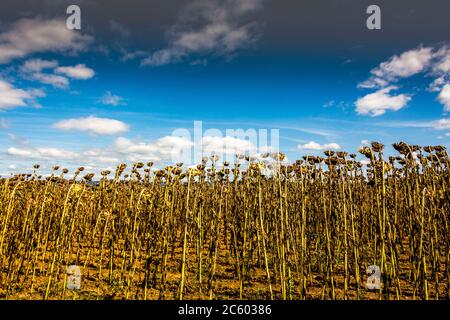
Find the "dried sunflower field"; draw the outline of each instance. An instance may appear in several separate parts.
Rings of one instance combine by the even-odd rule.
[[[363,163],[356,160],[357,155],[326,150],[323,156],[308,156],[287,165],[281,153],[263,155],[263,160],[237,155],[235,161],[219,163],[216,155],[205,159],[195,168],[185,169],[182,163],[154,171],[151,163],[120,164],[115,172],[104,171],[98,177],[80,167],[73,178],[65,178],[69,170],[55,167],[51,176],[45,179],[39,176],[39,164],[34,172],[0,179],[0,299],[450,299],[450,162],[447,151],[441,146],[420,147],[402,142],[393,145],[399,156],[383,157],[383,144],[374,142],[358,151],[368,160]],[[81,268],[81,290],[68,290],[66,268],[75,264]],[[380,290],[368,290],[366,268],[371,265],[378,265],[382,276]]]

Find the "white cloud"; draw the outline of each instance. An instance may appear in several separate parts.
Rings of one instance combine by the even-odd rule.
[[[18,148],[14,147],[10,147],[7,151],[8,155],[16,156],[24,158],[37,159],[73,159],[77,157],[77,153],[56,148],[42,148],[24,147]]]
[[[383,79],[377,77],[373,77],[363,82],[358,84],[358,88],[371,89],[375,88],[379,88],[387,86],[389,83],[389,82]]]
[[[393,56],[387,61],[382,63],[376,68],[371,71],[372,75],[369,79],[359,84],[359,87],[366,88],[376,88],[383,87],[401,78],[409,77],[425,70],[431,63],[433,56],[433,49],[429,47],[424,48],[419,48],[407,51],[398,56],[398,55]]]
[[[85,49],[92,39],[90,36],[84,35],[77,31],[73,31],[66,28],[64,19],[43,20],[39,18],[33,19],[21,19],[12,24],[8,30],[0,35],[0,63],[7,63],[16,58],[22,58],[30,54],[41,52],[77,52]]]
[[[174,136],[165,136],[151,142],[138,142],[122,137],[116,139],[112,149],[119,153],[122,157],[125,156],[128,161],[140,161],[147,160],[158,161],[179,159],[183,152],[192,149],[193,143],[186,138]]]
[[[450,111],[450,84],[446,84],[442,89],[438,97],[438,99],[444,106],[444,111]]]
[[[165,136],[150,142],[135,141],[122,137],[117,138],[114,143],[112,149],[121,154],[126,156],[128,160],[150,159],[154,159],[158,161],[174,161],[174,159],[179,159],[183,152],[192,152],[193,142],[185,137],[171,136]],[[228,136],[224,137],[210,136],[204,136],[202,140],[201,150],[203,155],[209,155],[213,154],[218,155],[222,158],[230,155],[251,153],[256,150],[255,146],[249,141]]]
[[[171,155],[174,153],[178,153],[185,149],[189,148],[193,146],[193,143],[189,140],[187,138],[175,136],[166,136],[157,140],[155,144],[158,150],[158,152],[165,156]]]
[[[87,67],[83,64],[79,64],[75,66],[70,66],[60,67],[56,68],[55,71],[57,73],[66,75],[67,77],[79,80],[84,80],[92,78],[95,74],[94,70],[88,67]]]
[[[85,80],[93,77],[95,74],[94,70],[87,67],[83,64],[79,64],[75,66],[58,67],[58,62],[54,60],[30,59],[25,62],[20,68],[21,74],[26,78],[30,80],[38,81],[44,84],[48,84],[61,89],[67,88],[70,82],[67,77],[79,80]],[[54,73],[44,73],[43,71],[52,68]],[[65,76],[59,75],[64,74]]]
[[[36,160],[43,165],[41,169],[49,168],[56,163],[64,166],[70,168],[76,168],[81,165],[85,167],[87,171],[94,171],[102,169],[106,166],[110,167],[115,165],[120,162],[130,163],[139,161],[140,162],[153,161],[162,166],[179,162],[183,162],[187,165],[191,164],[193,154],[192,151],[194,144],[189,138],[178,136],[164,136],[160,138],[152,141],[144,141],[134,140],[123,137],[119,137],[115,139],[113,144],[100,148],[93,148],[80,151],[72,151],[50,147],[34,147],[27,143],[21,143],[16,139],[11,141],[16,145],[6,150],[6,154],[11,163],[16,163],[17,158],[32,161]],[[214,154],[219,155],[221,161],[227,159],[227,152],[231,152],[232,160],[235,153],[242,153],[247,150],[254,150],[253,145],[247,141],[231,137],[213,137],[209,136],[204,143],[204,155]],[[257,154],[251,154],[252,158],[265,162],[271,159],[264,158]],[[323,146],[325,146],[333,148],[333,144]],[[71,169],[71,173],[75,170]]]
[[[437,130],[445,130],[450,129],[450,119],[439,119],[441,120],[433,121],[430,126]]]
[[[429,90],[433,92],[440,91],[441,91],[444,85],[448,82],[445,76],[441,76],[437,78],[429,85]]]
[[[117,95],[112,94],[110,91],[107,91],[100,100],[101,103],[105,105],[108,105],[117,106],[121,104],[125,104],[123,102],[124,99],[121,97]]]
[[[299,144],[297,147],[298,149],[303,150],[328,150],[332,149],[334,150],[341,149],[341,147],[336,143],[332,143],[324,144],[322,145],[316,142],[312,141],[309,142],[305,144]]]
[[[394,86],[391,86],[384,88],[358,99],[355,104],[356,106],[356,113],[364,115],[379,116],[383,114],[388,110],[397,111],[404,107],[410,101],[411,97],[405,94],[401,94],[394,96],[389,94],[392,90],[396,90],[398,88]]]
[[[147,154],[152,154],[157,152],[158,150],[156,146],[154,144],[142,142],[134,142],[131,140],[126,138],[120,137],[115,140],[115,141],[114,145],[118,152],[125,154],[138,154],[142,155]]]
[[[10,84],[0,79],[0,109],[15,108],[13,107],[25,106],[27,105],[26,100],[32,98],[30,94],[26,91],[21,89],[16,89]]]
[[[53,69],[58,66],[58,62],[53,60],[53,61],[38,59],[32,59],[25,62],[20,68],[20,70],[23,76],[28,79],[38,81],[44,84],[48,84],[58,88],[66,88],[69,84],[69,80],[65,77],[49,73],[43,73],[44,70],[49,69]]]
[[[435,77],[427,89],[434,92],[440,92],[438,99],[444,106],[444,112],[450,111],[450,48],[446,45],[440,47],[434,48],[429,47],[413,49],[392,57],[389,60],[382,63],[376,68],[371,71],[371,77],[357,86],[361,88],[391,88],[393,83],[403,78],[407,78],[417,74],[427,72],[427,76]],[[409,100],[409,96],[400,95],[400,96],[388,98],[397,98],[396,101],[390,99],[394,104],[399,105],[406,104]],[[385,112],[382,109],[376,111],[381,114]]]
[[[126,124],[118,120],[105,118],[98,118],[94,116],[85,117],[72,119],[62,120],[54,124],[53,128],[64,130],[86,131],[93,134],[104,135],[113,135],[125,132],[129,130],[129,126]]]
[[[403,53],[399,56],[394,56],[388,61],[381,64],[379,68],[374,71],[374,75],[388,78],[389,79],[400,77],[408,77],[418,73],[424,70],[429,64],[433,55],[432,54],[432,48],[428,47],[408,51]]]
[[[258,9],[261,6],[262,0],[230,0],[222,1],[210,0],[208,1],[197,1],[190,5],[185,11],[189,18],[193,25],[180,24],[175,26],[169,44],[166,48],[157,51],[142,60],[142,65],[159,66],[177,62],[187,57],[192,54],[208,54],[229,55],[233,53],[237,50],[246,46],[256,40],[256,36],[253,23],[240,23],[241,18],[245,15]]]
[[[51,85],[55,87],[63,89],[68,87],[69,83],[68,79],[64,77],[52,74],[36,73],[37,74],[33,74],[33,79],[42,83]]]
[[[436,63],[433,68],[434,75],[438,76],[430,86],[430,91],[440,91],[438,97],[438,101],[444,105],[444,112],[450,111],[450,47],[445,46],[438,50],[435,55],[439,59]]]
[[[210,136],[205,136],[202,140],[203,152],[206,154],[225,154],[229,155],[240,154],[244,154],[250,152],[255,152],[256,148],[254,144],[250,141],[233,137],[228,136],[224,137]]]
[[[450,48],[446,47],[443,47],[437,51],[435,55],[438,59],[438,60],[433,69],[436,73],[449,73],[450,71]]]
[[[119,160],[115,152],[111,152],[108,148],[102,149],[90,149],[79,152],[71,151],[59,148],[49,147],[34,147],[28,144],[24,145],[9,147],[6,152],[8,156],[12,157],[14,159],[22,159],[36,161],[40,161],[45,167],[49,167],[49,164],[57,162],[66,166],[72,166],[76,168],[81,165],[85,166],[86,170],[100,169],[105,165],[113,165],[118,164]]]
[[[57,67],[59,63],[55,60],[51,60],[34,59],[30,59],[25,62],[20,68],[21,71],[25,73],[40,73],[42,70],[47,69],[53,69]]]
[[[330,144],[325,144],[323,145],[323,149],[334,149],[334,150],[342,148],[336,143],[328,143]]]
[[[5,81],[0,79],[0,110],[13,109],[11,108],[30,106],[39,107],[35,100],[36,97],[42,97],[44,94],[42,90],[38,90],[34,89],[30,90],[25,90],[16,88],[9,83]]]
[[[311,141],[305,144],[299,144],[297,147],[300,149],[317,150],[321,150],[322,148],[322,146],[320,144],[313,141]]]
[[[5,157],[2,157],[1,162],[5,167],[8,164],[18,164],[14,171],[29,172],[33,170],[32,165],[37,162],[41,164],[40,172],[44,177],[50,170],[53,165],[58,164],[68,168],[72,173],[80,166],[84,166],[87,172],[93,172],[99,174],[101,170],[109,168],[114,172],[114,168],[120,161],[125,162],[144,161],[143,156],[133,158],[128,154],[118,152],[114,146],[107,146],[103,148],[94,148],[83,150],[69,150],[57,147],[41,146],[33,146],[29,143],[23,143],[17,140],[17,137],[12,137],[11,142],[15,145],[5,150]]]

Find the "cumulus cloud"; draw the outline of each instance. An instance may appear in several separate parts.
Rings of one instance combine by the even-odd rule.
[[[437,57],[437,61],[434,66],[433,69],[434,72],[439,73],[448,74],[450,71],[450,48],[446,46],[440,48],[435,54],[436,59]]]
[[[52,128],[69,131],[86,131],[93,134],[102,135],[113,135],[125,132],[129,130],[129,126],[126,124],[118,120],[105,118],[100,118],[93,116],[78,118],[62,120],[54,124]]]
[[[13,141],[16,145],[7,149],[6,154],[9,158],[14,160],[21,159],[25,161],[39,161],[43,168],[49,168],[51,164],[58,164],[67,167],[77,168],[82,165],[89,171],[94,172],[108,168],[113,170],[116,165],[121,162],[127,163],[141,161],[153,161],[163,163],[173,162],[173,158],[179,157],[178,153],[193,146],[192,142],[185,138],[172,136],[165,136],[156,140],[147,142],[137,141],[121,137],[117,138],[112,144],[104,147],[73,151],[60,148],[46,147],[38,147],[32,146],[28,143],[24,144]]]
[[[53,61],[38,59],[29,59],[20,68],[21,73],[26,79],[42,82],[40,83],[51,85],[55,87],[63,89],[68,87],[70,82],[69,78],[80,80],[85,80],[93,77],[95,74],[94,70],[87,67],[83,64],[79,64],[75,66],[69,66],[59,67],[58,61],[52,60]],[[43,72],[49,69],[53,70],[49,72]]]
[[[379,68],[374,71],[374,75],[388,78],[389,79],[394,79],[400,77],[408,77],[418,73],[424,70],[429,64],[433,55],[432,54],[432,48],[428,47],[408,51],[403,53],[399,56],[394,56],[387,62],[382,63]]]
[[[30,143],[23,144],[12,141],[17,144],[11,147],[6,150],[6,154],[9,158],[14,160],[21,159],[25,161],[38,161],[42,164],[44,168],[56,163],[68,167],[76,168],[81,165],[90,171],[97,172],[107,167],[114,170],[114,166],[121,162],[127,163],[141,161],[153,161],[163,163],[172,163],[174,159],[178,159],[185,150],[190,148],[194,145],[189,139],[181,137],[171,136],[165,136],[156,140],[147,142],[135,141],[122,137],[117,138],[113,144],[100,148],[94,148],[78,151],[67,150],[62,148],[46,147],[36,147],[29,144]]]
[[[161,161],[177,161],[174,159],[181,159],[184,153],[192,155],[194,144],[189,138],[176,136],[165,136],[151,142],[135,141],[122,137],[116,139],[112,148],[121,154],[126,156],[128,160],[137,160],[141,159]],[[210,155],[215,154],[221,157],[234,156],[236,154],[246,154],[257,151],[255,145],[247,140],[228,136],[224,137],[214,136],[206,136],[201,139],[200,151],[204,155]],[[192,159],[185,159],[184,160],[189,161]]]
[[[132,140],[122,137],[118,137],[115,142],[114,145],[118,152],[125,154],[140,154],[138,155],[152,154],[157,152],[157,148],[156,145],[150,143],[140,142],[133,142]]]
[[[334,150],[341,149],[341,147],[336,143],[332,143],[324,144],[322,145],[316,142],[312,141],[309,142],[305,144],[300,144],[296,147],[300,150],[317,150],[315,151],[322,150]]]
[[[58,62],[53,60],[53,61],[38,59],[32,59],[25,62],[20,68],[21,74],[26,78],[30,80],[38,81],[44,84],[48,84],[58,88],[66,88],[69,84],[69,80],[63,76],[57,75],[50,73],[43,73],[44,70],[56,68],[58,66]]]
[[[188,139],[184,137],[172,136],[166,136],[159,139],[155,142],[155,144],[159,152],[163,155],[168,155],[166,156],[173,154],[174,150],[179,153],[180,152],[185,149],[189,148],[193,146],[193,142]]]
[[[161,165],[172,164],[178,162],[183,162],[188,166],[192,160],[194,143],[189,137],[177,136],[172,135],[170,136],[164,136],[152,141],[144,141],[122,137],[116,138],[112,144],[101,148],[93,148],[79,151],[73,151],[64,149],[49,147],[36,147],[32,146],[28,143],[21,143],[15,139],[11,141],[16,145],[7,149],[7,155],[13,159],[36,160],[45,165],[56,162],[61,165],[76,167],[82,165],[92,171],[103,169],[107,166],[111,167],[120,162],[130,163],[131,162],[138,162],[153,161]],[[221,161],[227,159],[228,154],[234,158],[234,154],[239,153],[256,150],[251,142],[232,137],[221,137],[205,136],[202,140],[203,145],[202,152],[203,156],[212,154],[219,155]],[[268,159],[263,159],[260,154],[250,154],[252,159],[256,159],[260,161],[268,161]],[[323,145],[328,148],[335,148],[334,144]]]
[[[207,54],[226,55],[230,55],[234,53],[239,49],[247,46],[256,40],[257,36],[254,29],[254,23],[250,22],[245,22],[245,16],[261,7],[262,0],[227,0],[223,1],[211,0],[207,1],[198,1],[191,4],[186,10],[188,18],[180,19],[181,20],[189,20],[188,23],[179,22],[172,30],[168,46],[153,53],[141,61],[142,65],[159,66],[177,62],[191,55]]]
[[[117,106],[123,104],[124,104],[124,98],[121,97],[117,95],[112,94],[109,90],[108,92],[107,90],[100,100],[100,103],[107,105]]]
[[[153,160],[155,161],[170,160],[178,158],[182,155],[184,151],[188,150],[194,145],[188,138],[173,136],[164,136],[154,141],[148,142],[135,141],[122,137],[116,139],[113,148],[119,153],[126,156],[126,160],[132,161]]]
[[[205,136],[202,140],[203,153],[208,154],[228,154],[226,155],[244,154],[250,152],[255,152],[256,148],[254,144],[247,140],[228,136],[224,137],[212,136]]]
[[[57,67],[58,66],[58,62],[54,60],[49,61],[51,60],[34,59],[30,59],[25,62],[20,68],[21,71],[25,73],[39,73],[43,71],[41,70],[48,69],[52,69]]]
[[[426,73],[427,76],[435,78],[428,87],[429,91],[439,92],[438,101],[444,105],[444,111],[450,111],[450,48],[446,45],[437,48],[427,47],[420,47],[392,57],[388,60],[382,63],[376,68],[372,70],[370,78],[358,84],[358,88],[368,88],[383,89],[392,88],[392,84],[403,78],[407,78],[420,73]],[[401,106],[403,102],[407,101],[409,96],[397,96],[397,101],[391,101]],[[392,108],[390,110],[399,110]],[[375,92],[375,94],[379,93],[380,91]]]
[[[67,88],[69,84],[69,80],[67,78],[60,76],[52,74],[38,73],[36,73],[32,75],[32,79],[40,82],[44,84],[48,84],[61,89]]]
[[[440,76],[434,80],[429,86],[429,90],[433,92],[439,91],[443,90],[441,89],[450,81],[448,81],[446,76]]]
[[[32,106],[33,107],[39,107],[35,99],[38,97],[44,96],[44,91],[36,89],[25,90],[16,88],[11,84],[5,81],[0,79],[0,110],[4,110],[11,109],[18,107]]]
[[[446,111],[450,111],[450,84],[446,84],[442,89],[438,97],[438,99],[444,106],[444,110]]]
[[[32,19],[21,19],[12,24],[6,32],[0,34],[0,63],[7,63],[16,58],[22,58],[33,53],[46,52],[76,52],[85,50],[87,46],[92,40],[91,36],[81,34],[80,32],[67,29],[65,23],[65,19],[60,19],[44,20],[40,18]]]
[[[399,55],[395,55],[387,61],[382,63],[376,68],[371,71],[372,76],[367,80],[359,84],[359,87],[366,88],[373,88],[382,87],[399,79],[409,77],[425,70],[430,64],[433,57],[433,50],[430,46],[425,48],[419,48],[407,51]]]
[[[56,73],[63,74],[70,78],[80,80],[84,80],[92,78],[95,74],[94,70],[85,66],[84,64],[79,64],[75,66],[70,66],[60,67],[56,68],[55,71]]]
[[[405,94],[394,95],[390,95],[390,91],[398,89],[394,86],[390,86],[385,88],[384,88],[358,99],[355,104],[357,113],[363,115],[379,116],[383,114],[389,110],[393,111],[397,111],[404,107],[410,101],[411,97]]]

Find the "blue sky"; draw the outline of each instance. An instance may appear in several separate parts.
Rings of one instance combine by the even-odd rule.
[[[46,3],[0,21],[0,175],[31,170],[33,163],[41,163],[46,171],[54,163],[73,169],[82,164],[94,171],[115,167],[118,163],[153,160],[160,166],[171,162],[170,151],[190,146],[189,141],[168,138],[177,127],[193,130],[194,121],[203,121],[203,129],[215,128],[225,133],[225,129],[280,129],[280,149],[293,161],[306,154],[318,154],[331,147],[354,152],[367,141],[378,140],[387,145],[402,140],[412,144],[449,146],[450,132],[450,48],[444,26],[431,22],[415,39],[401,23],[402,13],[408,23],[423,20],[420,9],[412,7],[394,13],[386,9],[386,30],[367,31],[364,22],[367,16],[362,5],[352,10],[353,20],[343,25],[324,20],[321,26],[317,20],[307,20],[303,26],[293,17],[286,16],[286,21],[275,16],[273,2],[257,0],[228,0],[233,6],[217,1],[198,1],[184,2],[175,10],[164,8],[164,20],[150,23],[160,27],[159,33],[143,34],[144,25],[136,25],[127,17],[108,17],[107,11],[102,14],[103,23],[83,20],[82,31],[70,31],[65,26],[65,1],[54,7]],[[227,142],[227,152],[262,152],[237,136]],[[210,140],[206,152],[224,152],[224,138]],[[94,17],[95,8],[81,1],[80,7],[87,17]],[[437,7],[424,13],[430,21],[442,10]],[[289,11],[289,4],[282,1],[279,10]],[[398,26],[387,19],[397,16]]]

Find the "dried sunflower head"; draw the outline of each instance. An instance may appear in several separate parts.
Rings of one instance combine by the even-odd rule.
[[[372,152],[371,148],[370,148],[366,146],[367,147],[362,147],[359,149],[359,153],[360,153],[370,159],[372,158]]]
[[[332,157],[335,153],[334,151],[330,150],[325,150],[324,153],[327,157]]]
[[[385,146],[381,143],[376,141],[372,141],[374,142],[371,142],[372,150],[375,152],[382,152],[384,147]]]

